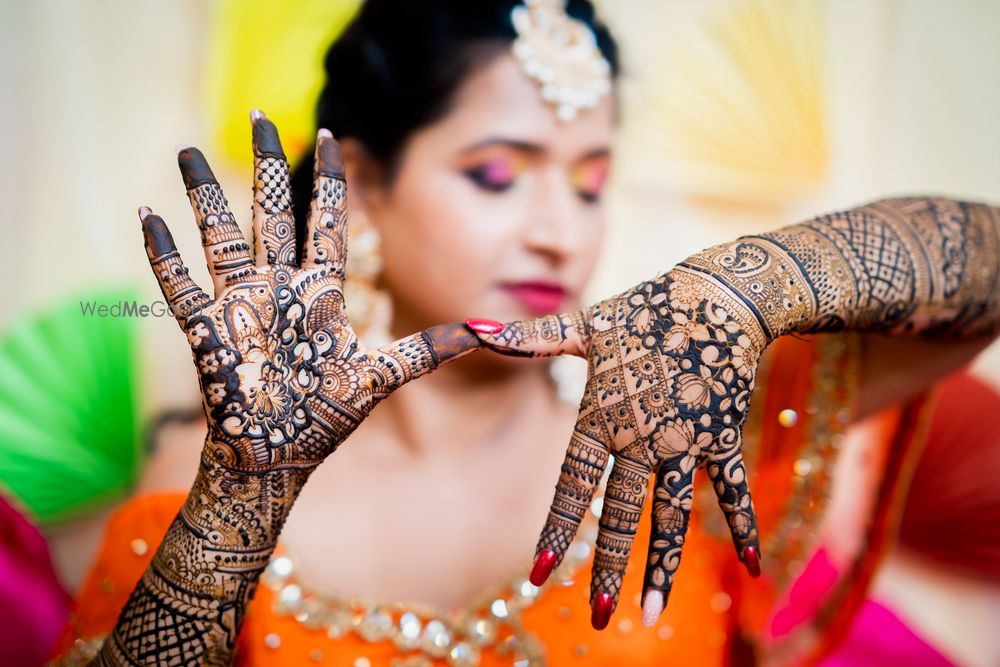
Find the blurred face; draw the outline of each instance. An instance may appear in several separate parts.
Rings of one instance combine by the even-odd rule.
[[[472,73],[459,89],[451,111],[437,123],[415,132],[405,146],[395,178],[385,187],[362,182],[360,198],[351,204],[363,206],[382,237],[383,281],[393,300],[393,333],[402,334],[442,322],[477,316],[507,321],[581,307],[581,293],[595,265],[605,224],[601,197],[609,165],[609,149],[613,126],[613,103],[609,95],[594,109],[582,111],[572,122],[561,123],[507,51]]]

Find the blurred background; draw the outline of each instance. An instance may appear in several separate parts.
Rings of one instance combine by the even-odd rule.
[[[890,194],[937,193],[1000,202],[1000,3],[990,0],[630,0],[626,2],[598,2],[623,47],[624,69],[622,126],[610,191],[611,235],[591,294],[604,296],[665,269],[689,253],[734,236],[788,224],[808,216]],[[320,84],[322,54],[358,4],[353,0],[241,1],[4,0],[0,5],[0,65],[2,72],[0,139],[8,157],[0,163],[3,211],[0,259],[3,285],[0,331],[66,298],[98,288],[131,292],[149,301],[160,296],[145,259],[135,209],[148,203],[172,224],[183,256],[200,257],[197,234],[182,231],[192,218],[172,152],[179,143],[198,145],[207,153],[243,226],[249,227],[251,168],[249,110],[257,105],[276,121],[293,157],[314,131],[311,113]],[[187,350],[170,317],[135,321],[142,350],[137,375],[141,414],[197,401]],[[977,365],[982,372],[1000,375],[1000,354],[995,347]],[[189,261],[197,281],[207,283],[207,271],[199,261]]]
[[[197,407],[199,395],[188,349],[172,317],[105,319],[80,317],[80,300],[134,298],[146,303],[161,298],[145,256],[136,208],[146,203],[168,220],[197,283],[210,285],[175,158],[174,145],[195,144],[206,152],[244,229],[249,231],[251,189],[250,108],[260,107],[279,125],[289,158],[296,159],[314,134],[313,107],[321,82],[323,53],[358,5],[356,1],[173,0],[0,0],[0,142],[7,156],[0,164],[0,285],[0,479],[21,479],[12,494],[44,528],[81,514],[85,505],[128,488],[143,457],[143,424],[166,409]],[[667,269],[678,260],[708,245],[892,194],[933,193],[1000,203],[1000,3],[993,0],[604,0],[597,3],[623,49],[622,118],[608,200],[611,216],[610,237],[590,295],[603,297]],[[30,477],[35,456],[81,461],[66,443],[86,443],[92,473],[40,481]],[[994,344],[975,364],[976,373],[1000,388],[1000,346]]]

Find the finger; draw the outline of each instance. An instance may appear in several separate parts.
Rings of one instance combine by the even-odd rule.
[[[650,472],[648,465],[621,456],[617,454],[608,480],[595,550],[591,583],[592,626],[600,631],[606,627],[617,604],[632,545],[644,504]]]
[[[749,490],[747,474],[742,455],[741,440],[739,434],[733,435],[731,443],[724,433],[717,441],[718,443],[706,467],[720,506],[725,515],[738,556],[752,577],[760,576],[760,559],[761,555],[758,526]]]
[[[589,337],[589,328],[584,310],[567,313],[548,315],[535,319],[512,322],[505,325],[491,320],[470,319],[466,321],[466,325],[475,332],[481,341],[496,352],[513,356],[536,357],[540,356],[567,355],[585,356]]]
[[[406,383],[482,347],[482,343],[462,324],[454,323],[435,326],[378,348],[371,353],[368,387],[377,394],[385,395]]]
[[[321,129],[318,134],[316,150],[313,194],[307,226],[307,236],[302,267],[306,268],[322,265],[329,265],[337,275],[343,279],[346,259],[346,187],[343,160],[339,144],[328,130]]]
[[[198,314],[212,299],[193,281],[177,250],[169,230],[163,220],[144,206],[139,209],[147,255],[164,297],[176,319],[182,324],[191,316]]]
[[[589,509],[596,489],[608,463],[610,450],[601,434],[603,428],[594,414],[581,412],[568,446],[548,515],[536,547],[534,564],[529,577],[532,584],[540,587],[564,558],[581,522]]]
[[[251,114],[253,138],[254,164],[253,232],[255,257],[258,266],[271,265],[296,266],[295,224],[292,206],[289,166],[281,144],[276,126],[261,112],[255,109]]]
[[[255,272],[248,245],[231,212],[222,190],[202,153],[194,147],[183,147],[178,152],[178,161],[200,232],[207,262],[217,295],[227,286],[239,281]]]
[[[642,602],[642,621],[645,626],[652,627],[665,607],[680,560],[685,536],[690,519],[693,488],[693,475],[663,464],[657,472],[652,510],[651,532],[645,572]]]

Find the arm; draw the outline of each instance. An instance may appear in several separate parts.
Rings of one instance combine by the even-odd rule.
[[[191,280],[164,222],[145,207],[140,212],[148,257],[166,300],[186,334],[198,370],[208,431],[197,476],[183,507],[170,526],[151,563],[135,587],[95,661],[102,665],[169,664],[229,664],[246,609],[295,499],[313,470],[346,439],[377,403],[404,384],[480,346],[462,325],[440,325],[377,349],[365,349],[346,320],[342,290],[345,264],[345,186],[339,150],[330,132],[319,132],[313,206],[309,218],[310,237],[300,266],[296,257],[287,163],[274,126],[261,115],[254,118],[254,257],[229,211],[220,187],[200,152],[192,148],[179,151],[179,162],[200,230],[216,294],[214,300]]]
[[[721,293],[742,302],[747,328],[762,347],[778,336],[790,333],[848,330],[944,338],[972,337],[995,332],[1000,321],[1000,208],[939,198],[888,199],[845,212],[828,215],[770,233],[748,237],[703,251],[680,263],[673,271],[695,273],[716,284]]]
[[[653,522],[644,593],[644,622],[653,623],[663,608],[679,563],[691,507],[693,468],[704,465],[730,527],[737,553],[753,576],[759,573],[759,537],[741,452],[741,431],[761,352],[778,336],[794,333],[847,330],[938,339],[964,338],[972,341],[949,358],[952,364],[968,358],[1000,326],[1000,209],[945,199],[912,198],[882,201],[843,213],[824,216],[771,233],[750,236],[697,253],[662,275],[583,311],[490,327],[474,325],[484,343],[501,353],[523,355],[576,354],[589,360],[589,379],[549,516],[537,548],[532,580],[540,584],[562,558],[612,454],[615,460],[608,481],[593,570],[591,597],[594,627],[605,627],[614,608],[650,477],[655,472]],[[914,370],[927,382],[946,370],[948,359],[923,360]],[[890,390],[903,393],[921,388],[894,378]],[[869,394],[870,410],[886,397]]]

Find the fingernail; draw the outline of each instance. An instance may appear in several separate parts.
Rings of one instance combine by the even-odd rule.
[[[250,116],[251,120],[255,122],[256,121],[266,117],[264,113],[258,108],[251,109]]]
[[[645,596],[642,609],[642,624],[646,627],[653,627],[658,619],[663,610],[664,603],[663,592],[654,589],[648,591]]]
[[[546,549],[538,553],[529,577],[529,581],[535,586],[539,586],[543,585],[552,571],[556,563],[556,555],[552,550]]]
[[[465,323],[470,328],[478,333],[491,335],[499,333],[505,328],[503,324],[494,320],[480,319],[466,319]]]
[[[138,215],[141,221],[145,221],[145,218],[151,214],[152,212],[150,208],[146,206],[140,206],[138,210]]]
[[[608,626],[612,609],[612,600],[610,595],[606,593],[601,593],[595,599],[592,606],[592,615],[591,619],[592,627],[597,630],[602,630]]]
[[[319,137],[329,138],[333,138],[333,135],[331,131],[325,128],[321,128],[318,132]]]
[[[748,546],[743,549],[742,555],[742,559],[751,577],[756,578],[760,576],[761,572],[760,568],[759,555],[756,548],[752,546]]]
[[[179,144],[175,146],[175,151],[178,155],[179,154],[183,151],[191,147],[190,145],[180,144]]]

